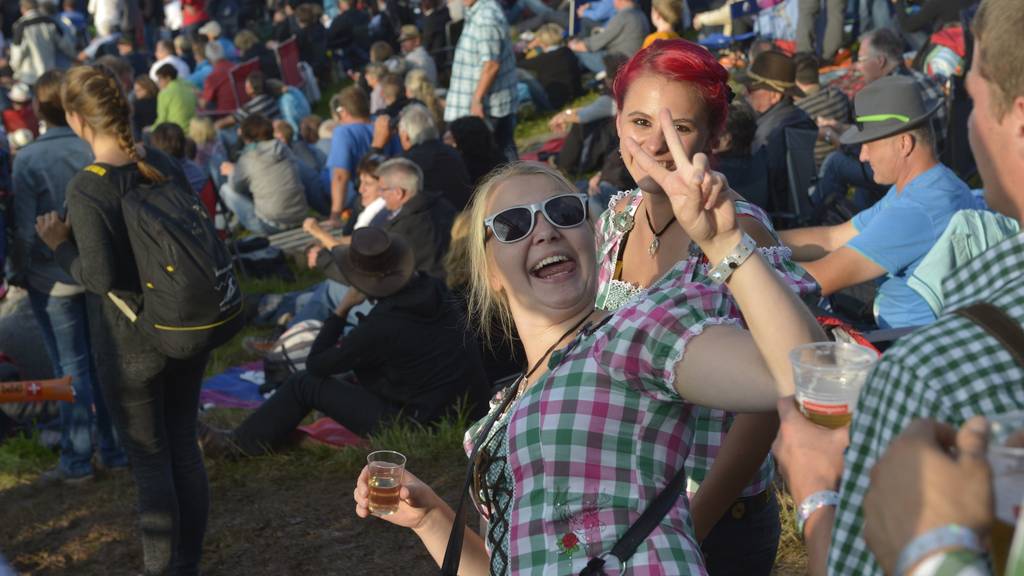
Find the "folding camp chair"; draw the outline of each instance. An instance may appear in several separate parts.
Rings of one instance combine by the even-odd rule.
[[[275,50],[276,55],[281,73],[282,80],[289,86],[300,87],[304,84],[304,80],[299,69],[300,56],[296,38],[297,37],[293,36],[287,40],[278,45]]]

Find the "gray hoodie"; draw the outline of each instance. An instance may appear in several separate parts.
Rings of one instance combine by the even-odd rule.
[[[296,159],[286,145],[276,139],[256,143],[244,151],[232,175],[230,182],[237,192],[252,196],[256,215],[260,218],[271,223],[288,227],[300,225],[308,212],[308,206]]]
[[[61,53],[73,60],[77,55],[74,48],[74,40],[69,32],[52,18],[34,10],[30,10],[14,24],[14,34],[11,42],[10,65],[14,72],[14,79],[33,85],[45,71],[58,67],[58,55]]]

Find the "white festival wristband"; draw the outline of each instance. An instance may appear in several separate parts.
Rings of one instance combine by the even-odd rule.
[[[803,538],[805,524],[812,514],[824,507],[837,507],[840,499],[838,492],[830,490],[824,490],[813,493],[804,499],[799,505],[796,510],[796,521],[798,534]]]
[[[725,283],[734,271],[736,269],[746,261],[757,248],[756,242],[744,232],[740,241],[737,245],[723,260],[710,270],[708,275],[712,282],[719,285]]]
[[[896,576],[902,576],[908,574],[913,567],[926,558],[943,549],[963,549],[978,553],[984,552],[977,534],[973,530],[957,524],[948,524],[929,531],[916,537],[907,544],[900,554],[895,571]]]

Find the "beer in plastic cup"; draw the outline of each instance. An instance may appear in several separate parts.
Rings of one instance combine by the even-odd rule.
[[[859,393],[871,369],[877,360],[877,354],[870,349],[854,344],[839,342],[817,342],[796,347],[789,353],[794,372],[796,402],[801,413],[814,423],[830,428],[839,428],[849,423],[855,410]]]
[[[398,452],[385,450],[372,452],[367,458],[369,471],[369,511],[376,516],[384,516],[394,513],[398,510],[400,498],[399,494],[403,479],[406,457]]]
[[[1024,441],[1024,412],[1013,412],[989,418],[989,433],[988,460],[992,469],[996,522],[991,532],[992,556],[994,574],[1006,574],[1007,562],[1024,495]]]

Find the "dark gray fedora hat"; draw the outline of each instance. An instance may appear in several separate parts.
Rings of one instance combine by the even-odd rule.
[[[878,140],[912,130],[924,124],[942,105],[941,101],[927,108],[917,84],[913,78],[904,76],[888,76],[873,82],[861,90],[855,97],[855,124],[841,136],[840,142],[845,145],[859,144]]]
[[[367,227],[353,231],[349,245],[336,247],[332,250],[333,262],[341,277],[333,277],[331,273],[327,275],[357,289],[371,298],[383,298],[396,293],[408,284],[415,271],[414,253],[402,237],[379,228]]]

